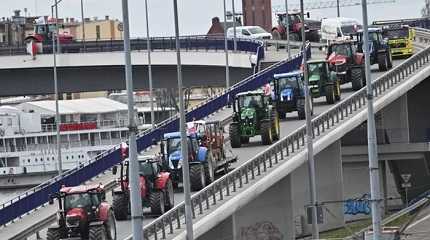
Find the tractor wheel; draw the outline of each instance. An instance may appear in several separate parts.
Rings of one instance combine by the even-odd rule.
[[[53,228],[48,228],[46,238],[48,240],[60,240],[61,237],[59,229]]]
[[[272,125],[271,121],[265,121],[261,123],[261,137],[263,145],[268,145],[272,144],[273,140],[272,129]]]
[[[232,123],[231,125],[230,123],[229,131],[231,147],[234,148],[240,148],[241,146],[241,142],[240,131],[239,124],[237,123]]]
[[[117,238],[117,234],[116,223],[114,215],[112,212],[112,210],[109,210],[108,215],[108,220],[104,223],[105,229],[106,227],[107,239],[110,240],[116,240]]]
[[[171,179],[168,179],[168,180],[165,186],[165,191],[164,195],[165,197],[165,210],[167,211],[174,207],[175,202],[174,199],[174,189],[173,184]]]
[[[278,111],[279,120],[280,118],[281,120],[286,119],[286,113],[282,112],[280,112]]]
[[[298,117],[301,121],[302,120],[306,118],[305,107],[305,99],[303,98],[304,99],[299,99],[297,102],[297,107]]]
[[[326,98],[327,105],[328,104],[333,104],[335,101],[336,96],[335,91],[335,85],[333,84],[334,85],[329,85],[325,86]]]
[[[96,225],[98,226],[93,226],[89,227],[89,231],[88,238],[90,240],[108,240],[107,235],[105,227],[102,225]]]
[[[165,198],[164,193],[163,191],[153,190],[154,191],[149,194],[149,203],[152,215],[157,215],[157,216],[161,215],[165,213]]]
[[[240,140],[241,144],[248,144],[249,142],[249,137],[243,136],[239,138],[241,139]]]
[[[204,165],[206,180],[206,181],[208,184],[213,182],[215,179],[215,171],[214,162],[213,158],[211,154],[208,154],[208,156],[205,164]]]
[[[189,170],[190,179],[191,191],[198,191],[202,189],[206,186],[206,178],[203,166],[202,164],[192,164],[194,165],[190,165],[190,172]]]
[[[124,194],[115,194],[113,197],[113,202],[112,206],[116,220],[126,220],[128,216],[129,210],[129,199],[128,195],[123,193]]]
[[[340,82],[341,81],[337,80],[335,86],[336,86],[335,89],[336,90],[335,93],[335,99],[336,101],[340,101],[341,99],[341,95]]]
[[[360,68],[354,68],[352,69],[351,70],[351,75],[352,89],[355,91],[360,90],[363,86],[364,85],[363,82],[364,77],[362,73],[362,69]]]
[[[387,71],[388,69],[388,55],[385,53],[381,53],[383,54],[378,54],[378,63],[379,71]]]
[[[388,69],[391,69],[393,66],[393,61],[391,51],[390,49],[387,54],[388,54]]]
[[[275,111],[273,111],[272,122],[272,133],[273,139],[274,141],[278,141],[280,138],[280,123],[278,115]]]
[[[274,30],[270,33],[272,34],[272,39],[275,40],[281,40],[281,35],[278,30]]]

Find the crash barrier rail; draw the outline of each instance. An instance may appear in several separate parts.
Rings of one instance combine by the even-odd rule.
[[[43,219],[41,219],[36,223],[31,228],[25,229],[16,235],[8,239],[11,240],[19,240],[26,239],[31,236],[35,234],[37,232],[45,228],[50,224],[54,223],[57,219],[57,213],[54,213]],[[116,181],[112,181],[104,185],[105,192],[109,192],[110,191],[116,187],[117,183]]]
[[[59,45],[62,53],[85,53],[106,52],[123,51],[123,40],[102,40],[100,41],[91,41],[85,42],[85,48],[82,42],[77,42]],[[181,49],[188,51],[197,50],[212,50],[217,51],[226,49],[223,35],[196,35],[192,36],[180,36],[180,43]],[[265,44],[262,41],[250,39],[239,38],[237,41],[237,50],[243,52],[258,53],[259,59],[264,58],[264,49],[257,50]],[[151,37],[151,50],[160,50],[164,51],[171,50],[175,50],[176,44],[175,37]],[[25,55],[27,54],[26,47],[4,47],[0,49],[0,56]],[[144,38],[131,39],[131,50],[136,51],[147,50],[147,40]],[[52,44],[46,44],[42,46],[43,50],[43,54],[52,54]],[[234,43],[232,39],[228,39],[228,50],[234,50]]]
[[[264,40],[266,52],[269,48],[269,47],[273,47],[278,51],[281,49],[286,49],[287,45],[288,45],[288,41],[284,40],[276,40],[270,39],[272,40]],[[302,44],[302,42],[296,41],[289,41],[290,47],[290,48],[294,49],[298,49],[301,48]],[[315,42],[311,42],[310,44],[311,48],[323,48],[327,44]]]
[[[104,152],[85,163],[65,172],[61,175],[53,178],[0,205],[0,226],[8,223],[14,219],[22,216],[45,203],[49,200],[49,195],[59,191],[61,185],[73,186],[81,183],[107,170],[121,161],[119,145]],[[193,119],[201,119],[219,110],[233,101],[235,95],[238,93],[255,89],[264,85],[277,73],[289,72],[293,70],[298,69],[302,61],[301,54],[297,54],[290,59],[285,60],[273,65],[266,69],[243,80],[219,94],[208,99],[204,102],[191,108],[186,114],[186,121],[190,121]],[[176,115],[156,125],[155,129],[144,131],[138,134],[137,144],[138,152],[150,147],[154,141],[161,140],[165,132],[166,133],[179,130],[179,119]],[[307,54],[310,58],[311,48],[307,47]],[[262,47],[258,47],[257,51],[263,51]]]
[[[200,217],[218,207],[218,203],[229,197],[236,192],[240,191],[250,185],[252,181],[271,170],[275,167],[280,165],[289,157],[298,153],[306,149],[306,127],[303,126],[282,139],[229,173],[223,176],[191,197],[191,203],[193,220]],[[312,120],[312,130],[313,138],[317,139],[338,125],[348,121],[356,113],[366,109],[367,95],[367,89],[364,87]],[[411,75],[428,64],[430,59],[430,46],[413,56],[372,82],[372,86],[374,97],[378,98],[387,91],[391,90],[400,83],[405,81]],[[144,239],[166,239],[168,234],[174,235],[176,231],[180,231],[184,223],[185,204],[182,202],[143,228]]]

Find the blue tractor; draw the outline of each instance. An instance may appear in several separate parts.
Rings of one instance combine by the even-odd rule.
[[[370,57],[370,61],[371,65],[378,64],[379,71],[386,71],[392,68],[393,65],[392,60],[392,56],[389,44],[388,43],[388,39],[384,39],[383,32],[381,28],[369,28],[369,41]],[[363,53],[363,42],[364,44],[363,35],[363,31],[359,29],[359,31],[352,36],[352,37],[356,39],[357,43],[357,52]]]
[[[286,113],[297,111],[299,119],[305,119],[305,96],[303,75],[302,71],[293,71],[293,72],[277,74],[274,75],[272,100],[275,102],[277,111],[280,119],[286,119]],[[313,113],[313,99],[311,94],[310,96],[311,100],[310,102],[311,116]]]

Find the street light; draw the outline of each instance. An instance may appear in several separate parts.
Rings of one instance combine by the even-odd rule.
[[[182,71],[180,49],[179,32],[178,19],[177,0],[173,0],[174,8],[175,36],[176,48],[177,64],[178,86],[179,104],[180,122],[181,148],[183,179],[184,186],[185,208],[186,235],[186,240],[193,240],[193,225],[190,191],[189,164],[188,157],[188,153],[187,142],[187,138],[185,126],[186,122],[185,116],[184,103],[183,89],[182,78]]]
[[[86,52],[86,44],[85,27],[85,22],[84,13],[83,0],[81,0],[81,11],[82,27],[82,39],[83,37],[82,41],[83,41],[84,52]]]
[[[233,23],[234,39],[234,50],[236,53],[237,49],[237,42],[236,25],[236,21],[235,4],[235,0],[232,0],[232,7]]]
[[[139,175],[138,171],[139,168],[137,160],[137,149],[136,142],[137,128],[135,120],[134,107],[133,84],[132,67],[131,63],[130,42],[129,21],[128,4],[128,0],[122,0],[123,23],[124,45],[125,69],[125,73],[128,104],[128,116],[129,124],[128,128],[129,136],[129,151],[130,177],[131,213],[133,237],[134,240],[138,240],[142,239],[142,227],[143,217],[141,195],[139,189]]]
[[[373,91],[371,83],[372,81],[370,71],[371,71],[370,64],[369,42],[368,23],[367,4],[366,0],[362,0],[363,32],[363,49],[365,56],[365,72],[367,92],[367,102],[368,116],[367,125],[368,149],[369,163],[370,177],[371,199],[371,203],[373,231],[373,240],[380,240],[381,230],[381,220],[380,197],[379,168],[377,152],[377,144],[376,135],[374,114],[373,103]]]
[[[224,16],[224,37],[225,47],[224,47],[226,62],[225,72],[226,76],[226,89],[229,89],[230,85],[230,81],[229,66],[228,48],[227,31],[227,19],[226,4],[226,0],[223,0]]]
[[[290,37],[289,26],[289,22],[288,5],[288,0],[285,0],[285,4],[286,18],[285,22],[286,26],[287,45],[288,58],[290,59],[291,58],[290,47]],[[302,20],[303,22],[305,21],[303,20]]]
[[[312,235],[313,239],[319,239],[319,232],[317,220],[317,204],[315,172],[315,165],[313,149],[313,135],[311,119],[311,108],[310,110],[311,98],[309,92],[309,83],[308,74],[306,45],[305,30],[304,25],[301,29],[302,41],[303,70],[305,90],[305,106],[306,122],[307,146],[308,168],[310,191],[310,196],[312,215]],[[301,14],[301,18],[304,24],[304,7],[303,0],[300,0]],[[288,12],[287,15],[288,18]]]
[[[58,36],[59,34],[58,25],[58,17],[56,20],[56,31],[52,33],[52,43],[53,61],[53,65],[54,65],[53,69],[54,85],[55,105],[56,113],[55,117],[56,131],[56,139],[57,143],[56,144],[57,150],[58,172],[59,176],[60,174],[61,176],[63,171],[62,166],[61,141],[60,128],[61,121],[59,111],[59,97],[58,80],[57,69],[56,46],[56,41],[57,41],[59,45],[59,40]],[[58,3],[59,3],[63,0],[55,0],[55,4],[51,6],[51,17],[54,18],[54,7],[57,8]]]
[[[147,44],[148,67],[149,89],[150,104],[151,112],[151,127],[154,128],[154,124],[155,120],[154,111],[153,92],[153,83],[152,72],[151,53],[151,44],[149,31],[148,8],[147,0],[145,0],[145,4],[146,22]]]

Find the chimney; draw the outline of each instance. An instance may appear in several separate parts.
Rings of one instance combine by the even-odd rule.
[[[21,10],[14,10],[14,17],[20,17],[20,14]]]
[[[105,18],[105,20],[109,20],[109,15],[106,15]]]
[[[212,17],[212,24],[215,24],[220,22],[220,21],[218,17],[214,17],[213,19]]]

